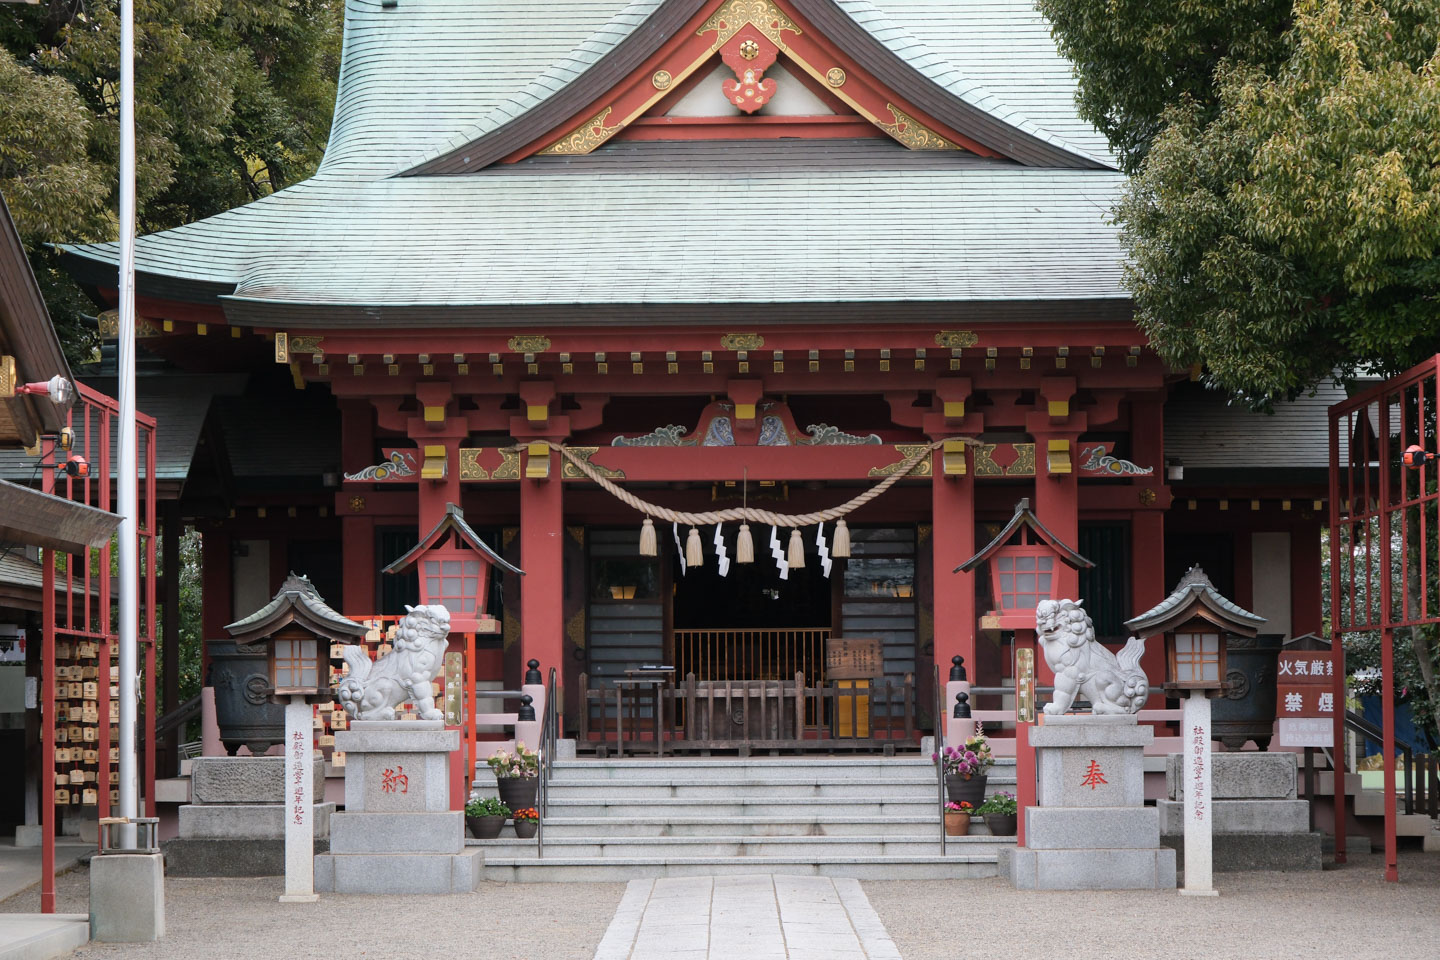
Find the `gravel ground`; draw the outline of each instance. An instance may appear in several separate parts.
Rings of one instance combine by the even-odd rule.
[[[566,884],[512,884],[484,882],[474,894],[449,896],[323,896],[316,904],[278,904],[275,899],[283,890],[283,878],[199,879],[167,879],[167,936],[157,944],[92,944],[71,954],[76,958],[145,958],[149,960],[202,960],[238,958],[301,960],[370,957],[392,960],[484,958],[488,960],[591,960],[626,886],[622,883]],[[88,913],[88,868],[81,867],[57,878],[58,912]],[[0,903],[0,912],[37,912],[40,906],[37,886]],[[407,931],[418,928],[419,936],[407,936]]]
[[[1002,880],[864,882],[863,887],[905,960],[951,960],[993,956],[1007,960],[1100,960],[1156,957],[1172,960],[1289,960],[1308,957],[1343,958],[1347,960],[1440,956],[1440,856],[1402,852],[1399,863],[1401,883],[1385,884],[1381,855],[1362,856],[1341,867],[1318,873],[1236,873],[1215,875],[1219,898],[1185,898],[1173,893],[1074,892],[1018,893]]]
[[[999,957],[1005,960],[1097,960],[1163,957],[1169,960],[1290,960],[1307,957],[1358,959],[1440,956],[1440,856],[1405,853],[1400,858],[1401,884],[1384,884],[1382,859],[1375,854],[1318,874],[1245,873],[1217,875],[1218,898],[1183,898],[1174,893],[1069,892],[1018,893],[998,879],[962,881],[873,881],[862,885],[905,960],[964,960],[971,957]],[[73,957],[184,960],[239,957],[270,958],[483,958],[487,960],[591,960],[624,891],[624,884],[485,884],[469,896],[325,896],[315,905],[280,905],[275,899],[284,887],[281,878],[252,879],[172,879],[167,882],[167,937],[157,945],[87,945]],[[57,879],[60,912],[87,912],[88,870],[82,866]],[[38,886],[0,903],[0,912],[37,912]],[[418,921],[423,933],[411,940],[403,932]]]

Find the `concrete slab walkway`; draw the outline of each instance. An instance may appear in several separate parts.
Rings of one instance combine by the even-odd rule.
[[[631,880],[595,955],[596,960],[717,960],[743,957],[747,960],[900,960],[900,955],[857,880],[807,876],[741,875]]]
[[[48,960],[66,955],[88,942],[90,937],[89,918],[87,914],[17,914],[0,914],[0,960]]]
[[[12,841],[0,841],[0,902],[39,882],[41,878],[41,849],[37,847],[15,847]],[[95,843],[62,841],[57,839],[55,851],[55,867],[57,875],[70,869],[81,860],[82,856],[95,850]]]

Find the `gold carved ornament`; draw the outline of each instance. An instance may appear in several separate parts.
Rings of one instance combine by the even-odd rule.
[[[567,621],[565,629],[566,636],[577,649],[584,649],[586,645],[586,626],[585,611],[583,607]]]
[[[485,480],[490,479],[489,472],[477,461],[483,448],[460,448],[458,452],[459,474],[461,480]]]
[[[518,335],[511,337],[508,341],[508,347],[512,352],[521,353],[541,353],[549,350],[551,346],[550,338],[540,335]]]
[[[324,337],[314,336],[289,336],[289,350],[291,354],[323,354],[322,343]]]
[[[651,79],[652,85],[656,90],[661,91],[667,90],[673,84],[673,78],[670,72],[662,69],[657,71],[653,74]]]
[[[591,458],[601,449],[596,446],[572,446],[566,448],[578,458],[586,463],[600,475],[607,478],[625,479],[624,471],[591,462]],[[563,479],[585,479],[587,474],[579,467],[569,459],[563,459],[561,475]]]
[[[1006,470],[1006,476],[1029,477],[1035,475],[1036,467],[1036,445],[1032,443],[1017,443],[1013,445],[1017,457]]]
[[[839,88],[843,86],[847,80],[847,76],[844,70],[837,66],[829,69],[826,74],[826,81],[832,88]]]
[[[558,141],[539,151],[539,155],[586,155],[602,145],[621,130],[621,126],[606,127],[605,122],[613,111],[613,107],[607,106],[592,118]]]
[[[802,33],[801,29],[791,20],[770,0],[730,0],[722,6],[697,30],[696,35],[701,36],[713,31],[717,33],[713,46],[717,49],[747,25],[752,25],[767,38],[783,49],[782,31],[788,31],[798,36]]]
[[[935,342],[937,346],[953,349],[975,347],[978,343],[979,338],[974,332],[966,330],[943,330],[935,335]]]
[[[891,103],[887,103],[887,108],[895,118],[895,122],[891,124],[876,122],[879,127],[903,145],[912,150],[940,151],[945,150],[959,150],[958,146],[930,130]]]
[[[500,448],[501,463],[491,471],[490,480],[518,480],[521,476],[521,462],[519,449],[513,449]]]
[[[765,341],[762,335],[751,333],[733,333],[723,335],[720,341],[722,349],[733,351],[761,349],[764,345]]]
[[[1004,471],[992,458],[997,445],[992,443],[985,443],[974,448],[974,472],[976,477],[1000,477],[1005,475]]]
[[[900,460],[882,467],[872,467],[867,474],[872,477],[883,477],[902,472],[914,477],[927,477],[933,475],[933,465],[930,458],[922,459],[909,470],[904,469],[907,462],[916,455],[932,447],[928,444],[895,444],[894,449],[902,456]]]

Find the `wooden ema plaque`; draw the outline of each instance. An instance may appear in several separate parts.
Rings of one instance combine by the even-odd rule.
[[[834,680],[878,679],[884,675],[882,641],[878,638],[831,638],[826,641],[826,679]]]

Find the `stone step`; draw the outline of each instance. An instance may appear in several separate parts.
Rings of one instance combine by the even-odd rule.
[[[777,813],[776,799],[770,796],[745,795],[737,796],[664,797],[648,798],[637,804],[634,798],[618,795],[611,796],[568,797],[563,795],[551,797],[547,812],[550,817],[591,817],[595,818],[632,817],[641,812],[653,813],[662,819],[677,817],[761,817]],[[833,816],[880,817],[914,815],[935,817],[939,795],[928,791],[920,794],[861,800],[851,797],[807,797],[787,798],[783,804],[784,813],[794,817]]]
[[[553,776],[568,779],[643,779],[661,777],[680,777],[729,780],[737,779],[760,780],[769,778],[790,779],[799,776],[858,776],[878,778],[900,775],[934,778],[935,768],[928,758],[842,757],[792,757],[770,758],[681,758],[618,760],[577,760],[557,761],[553,766]],[[1008,763],[996,763],[994,773],[1013,772],[1014,764],[1011,759]]]
[[[547,846],[546,858],[488,858],[484,868],[484,879],[509,882],[618,882],[639,878],[760,874],[844,877],[864,880],[927,879],[970,879],[997,876],[996,855],[953,854],[945,856],[812,857],[794,858],[786,857],[594,858],[552,858]]]
[[[76,949],[88,943],[90,939],[90,917],[86,914],[55,914],[16,913],[0,915],[0,960],[45,960],[68,956]]]
[[[634,779],[622,781],[557,779],[551,782],[551,796],[573,799],[608,796],[638,800],[668,797],[723,797],[739,795],[778,798],[825,797],[869,798],[939,796],[935,779],[922,777],[858,778],[806,778],[722,781],[671,777],[662,779]],[[1015,776],[998,775],[990,778],[987,788],[988,793],[1015,786]]]
[[[880,837],[822,836],[764,837],[733,836],[661,837],[545,837],[546,858],[662,859],[731,858],[849,859],[885,856],[932,856],[940,854],[939,827],[924,836]],[[467,849],[482,848],[488,861],[493,857],[502,859],[537,857],[537,842],[510,837],[493,840],[467,840]],[[1013,846],[1016,839],[986,836],[947,838],[947,853],[998,856],[999,847]]]
[[[784,837],[805,836],[890,837],[937,836],[940,819],[933,813],[933,806],[917,807],[917,813],[904,815],[750,815],[702,815],[697,811],[688,815],[621,816],[555,816],[556,808],[551,809],[552,816],[544,822],[546,840],[573,837],[704,837],[717,836]],[[972,832],[985,834],[983,821],[972,821]],[[773,803],[765,807],[773,811]]]

